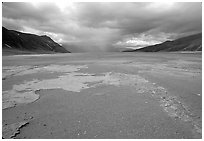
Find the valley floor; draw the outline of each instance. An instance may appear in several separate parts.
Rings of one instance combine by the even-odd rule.
[[[201,53],[192,54],[172,53],[132,53],[87,53],[32,55],[25,55],[3,56],[2,59],[2,125],[2,132],[3,138],[80,138],[87,139],[100,138],[121,139],[119,138],[145,139],[149,138],[154,139],[161,138],[165,139],[184,138],[202,138],[202,57]]]

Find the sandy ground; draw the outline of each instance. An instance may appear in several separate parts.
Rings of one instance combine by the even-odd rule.
[[[76,52],[75,54],[29,55],[3,56],[2,85],[2,130],[3,138],[91,138],[137,138],[135,139],[144,138],[162,138],[166,139],[173,138],[202,138],[202,58],[200,53],[193,54],[171,53],[98,53],[91,54],[87,53],[81,54]]]

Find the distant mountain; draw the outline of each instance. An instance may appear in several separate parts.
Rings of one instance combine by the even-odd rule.
[[[68,51],[57,43],[53,41],[50,37],[46,36],[47,35],[40,36],[33,34],[24,33],[12,30],[9,30],[4,27],[2,27],[2,52],[6,51],[13,52],[13,54],[15,54],[14,52],[20,52],[25,53],[23,52],[36,53],[69,53],[69,51]]]
[[[157,52],[161,51],[165,52],[178,51],[202,51],[202,33],[198,33],[200,34],[197,34],[181,38],[171,41],[167,41],[163,43],[150,46],[149,46],[142,48],[134,50],[127,50],[123,52]]]

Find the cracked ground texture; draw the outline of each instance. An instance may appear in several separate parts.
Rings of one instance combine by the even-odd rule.
[[[202,134],[202,102],[201,83],[202,79],[201,62],[201,54],[158,53],[122,53],[105,53],[103,54],[66,54],[38,56],[33,55],[15,56],[3,56],[2,79],[3,84],[2,91],[3,129],[2,133],[4,138],[201,138]]]

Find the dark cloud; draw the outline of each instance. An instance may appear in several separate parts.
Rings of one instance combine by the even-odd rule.
[[[87,51],[114,51],[118,48],[122,48],[129,45],[139,47],[155,43],[162,42],[168,39],[172,39],[196,33],[201,32],[202,26],[202,6],[201,2],[189,3],[188,2],[182,3],[127,3],[52,3],[13,3],[3,3],[2,8],[2,25],[10,29],[14,29],[27,32],[32,32],[38,34],[47,34],[53,38],[56,41],[73,49]]]

